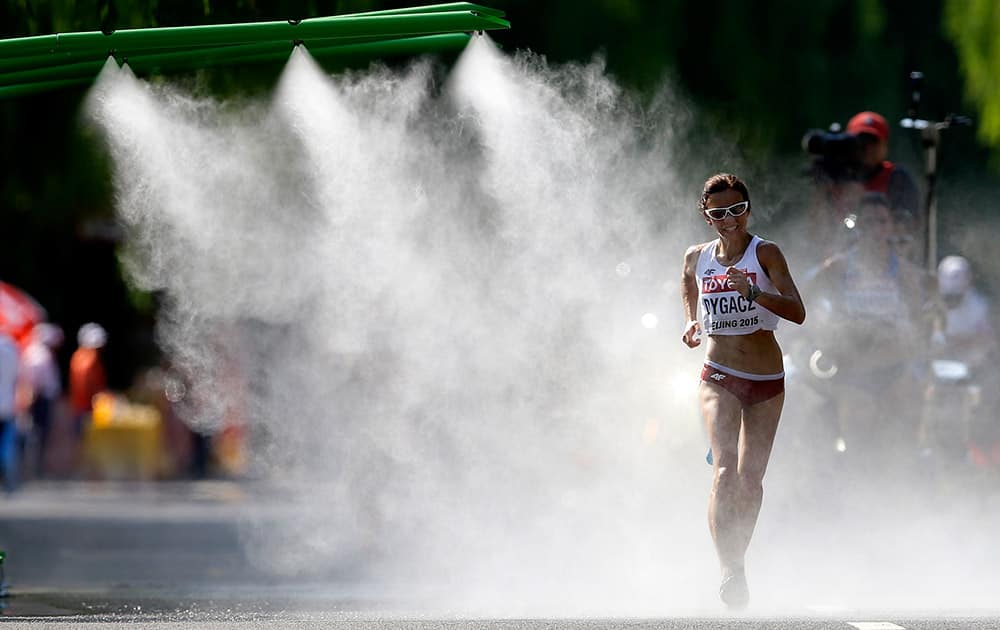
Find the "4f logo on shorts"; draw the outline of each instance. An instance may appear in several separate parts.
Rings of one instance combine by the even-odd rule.
[[[715,379],[713,380],[720,381],[726,379],[726,375],[718,372],[711,375],[710,378]]]

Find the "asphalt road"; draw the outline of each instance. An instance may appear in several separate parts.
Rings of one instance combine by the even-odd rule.
[[[38,482],[27,485],[20,493],[0,500],[0,547],[9,553],[4,567],[11,594],[1,600],[0,621],[16,626],[58,628],[82,627],[199,628],[486,628],[499,630],[620,628],[629,630],[693,628],[891,630],[897,629],[1000,628],[1000,598],[997,610],[863,611],[806,609],[785,617],[717,614],[660,618],[481,618],[462,611],[428,610],[421,602],[418,585],[373,583],[365,573],[363,560],[317,578],[303,579],[279,578],[252,561],[240,540],[238,522],[245,510],[283,512],[280,496],[248,490],[247,484],[223,481],[191,483],[128,484],[124,483]]]

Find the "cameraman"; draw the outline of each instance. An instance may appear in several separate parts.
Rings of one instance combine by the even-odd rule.
[[[894,226],[892,237],[894,251],[902,258],[921,266],[924,258],[925,236],[925,222],[915,181],[904,168],[888,160],[889,127],[884,117],[874,112],[864,111],[851,118],[844,133],[833,131],[810,130],[803,139],[803,148],[815,157],[810,171],[815,188],[811,209],[810,229],[813,233],[811,256],[818,256],[820,261],[851,246],[845,226],[866,193],[880,193],[887,199]]]
[[[915,264],[923,266],[926,222],[921,206],[917,184],[908,171],[888,160],[889,126],[883,116],[871,111],[863,111],[852,117],[847,124],[846,132],[858,138],[858,158],[860,179],[865,191],[882,193],[888,198],[890,211],[896,226],[895,233],[895,249],[897,253]]]

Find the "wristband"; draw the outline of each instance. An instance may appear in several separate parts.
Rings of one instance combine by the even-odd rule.
[[[757,300],[762,293],[762,291],[756,284],[751,284],[749,290],[748,294],[746,297],[747,300],[752,303]]]

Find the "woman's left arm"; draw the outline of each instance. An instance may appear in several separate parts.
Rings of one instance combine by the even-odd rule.
[[[806,316],[806,311],[798,290],[791,276],[785,259],[780,249],[774,243],[767,242],[759,244],[757,252],[758,259],[775,287],[779,293],[761,293],[756,300],[762,306],[780,317],[798,324],[802,324]]]

